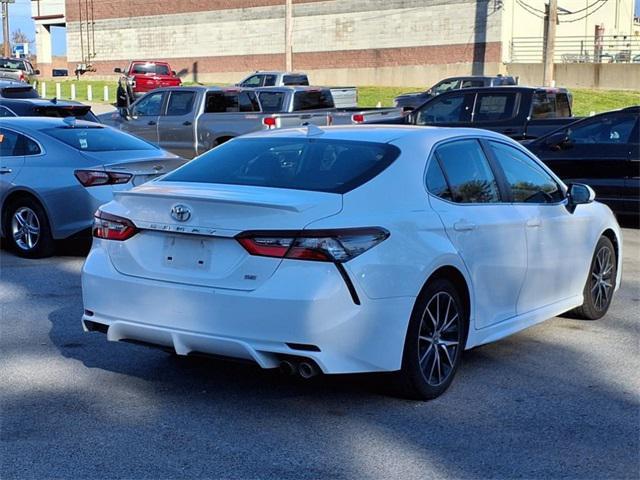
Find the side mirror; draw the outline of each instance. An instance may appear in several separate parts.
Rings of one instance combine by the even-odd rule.
[[[550,135],[545,141],[545,144],[549,147],[555,147],[559,149],[570,142],[566,131],[560,131]]]
[[[39,69],[35,69],[33,72],[34,75],[40,75],[40,71]]]
[[[596,195],[594,191],[590,186],[583,184],[577,183],[569,184],[569,188],[567,196],[568,202],[567,207],[572,214],[577,205],[592,203],[595,199]]]
[[[172,70],[171,73],[173,76],[177,76],[177,74],[175,70]]]
[[[114,73],[123,73],[121,68],[117,67],[118,68],[114,68]]]

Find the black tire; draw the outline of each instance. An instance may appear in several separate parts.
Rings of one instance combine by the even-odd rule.
[[[422,292],[413,310],[406,336],[401,370],[396,373],[395,392],[404,397],[421,400],[433,399],[445,392],[451,383],[460,364],[468,329],[468,313],[454,284],[445,278],[440,278],[432,280]]]
[[[610,306],[616,285],[617,267],[617,259],[615,249],[610,239],[602,235],[596,246],[590,267],[589,274],[583,291],[584,301],[582,305],[571,312],[571,316],[587,320],[596,320],[602,318],[607,312]]]
[[[11,250],[19,256],[27,258],[41,258],[51,256],[54,252],[55,246],[46,212],[39,202],[33,198],[24,196],[11,201],[7,206],[3,216],[4,223],[3,228],[6,243]],[[23,221],[28,220],[29,228],[21,224],[17,216]],[[16,228],[23,232],[22,236],[16,237]],[[37,231],[32,227],[37,227]]]

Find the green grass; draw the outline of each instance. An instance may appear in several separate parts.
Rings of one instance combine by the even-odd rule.
[[[617,109],[632,105],[640,105],[640,91],[595,90],[581,89],[571,89],[574,97],[573,107],[575,116],[587,116],[593,112],[598,113],[610,110]],[[105,85],[109,87],[109,103],[114,103],[117,85],[116,81],[106,81],[66,80],[58,82],[50,80],[46,82],[48,99],[56,95],[55,83],[61,83],[61,99],[70,99],[71,85],[76,84],[76,101],[87,101],[87,86],[92,84],[93,94],[93,102],[103,103],[103,89]],[[379,103],[383,106],[392,106],[394,97],[402,93],[420,90],[416,87],[387,87],[365,86],[358,88],[359,105],[364,107],[375,106]],[[41,92],[39,85],[37,90]]]

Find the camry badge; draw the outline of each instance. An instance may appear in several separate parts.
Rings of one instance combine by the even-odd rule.
[[[176,220],[181,222],[185,222],[191,218],[191,210],[187,206],[182,204],[178,204],[173,206],[171,210],[171,217]]]

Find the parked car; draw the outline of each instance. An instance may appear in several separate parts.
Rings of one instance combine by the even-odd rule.
[[[468,88],[487,87],[513,85],[517,85],[517,79],[513,77],[500,75],[492,76],[466,76],[446,78],[424,91],[403,94],[398,96],[394,99],[394,106],[402,108],[406,110],[412,110],[418,107],[430,99],[438,95],[449,91]]]
[[[600,200],[610,206],[619,218],[636,219],[640,216],[640,105],[605,113],[577,121],[526,144],[526,147],[542,160],[564,181],[586,183],[594,189]]]
[[[287,87],[263,87],[256,90],[263,112],[284,113],[313,112],[325,111],[331,113],[331,124],[336,125],[365,123],[383,119],[403,116],[402,110],[398,108],[380,108],[376,107],[360,108],[341,108],[335,106],[332,90],[328,88],[297,86],[289,86]]]
[[[424,126],[440,126],[473,127],[496,131],[517,140],[533,139],[576,120],[571,111],[571,96],[567,90],[562,88],[543,88],[510,86],[508,87],[474,88],[447,92],[436,96],[406,116],[370,123],[405,124]]]
[[[39,70],[33,68],[32,64],[28,60],[20,58],[10,58],[2,57],[0,60],[0,79],[4,80],[6,79],[26,82],[31,83],[40,72]]]
[[[235,85],[246,88],[271,87],[296,86],[310,86],[307,74],[302,73],[275,71],[257,71]],[[335,106],[338,108],[356,108],[358,101],[357,87],[350,87],[327,87],[331,91]]]
[[[132,61],[126,69],[115,68],[113,72],[124,74],[132,89],[134,97],[139,97],[155,89],[162,87],[168,87],[179,86],[183,83],[167,62],[153,61]]]
[[[25,82],[12,80],[6,80],[0,79],[0,99],[27,98],[39,98],[39,95],[35,89],[29,84]]]
[[[350,126],[323,128],[312,127],[256,133],[229,141],[169,174],[129,192],[120,192],[96,213],[93,247],[83,267],[84,330],[106,333],[108,340],[137,342],[173,350],[180,356],[198,352],[252,360],[265,369],[279,367],[307,378],[317,373],[395,372],[397,384],[404,394],[425,400],[445,392],[459,367],[462,350],[491,342],[577,307],[576,315],[595,320],[605,315],[620,281],[622,236],[610,208],[595,201],[591,188],[577,183],[568,187],[520,144],[492,132],[473,129]]]
[[[298,126],[308,123],[319,125],[327,125],[331,118],[329,112],[271,113],[263,112],[254,90],[235,87],[226,88],[193,86],[158,89],[137,100],[129,109],[122,109],[123,115],[119,112],[103,115],[99,117],[102,122],[116,127],[145,139],[185,158],[192,158],[232,138],[255,131]]]
[[[65,101],[53,99],[31,98],[6,98],[2,97],[0,100],[0,118],[5,117],[18,117],[33,116],[56,117],[75,117],[81,120],[86,120],[92,122],[100,122],[91,110],[91,106],[74,101]],[[35,90],[31,92],[27,91],[25,95],[32,94]],[[9,89],[12,91],[11,96],[15,91],[15,89]]]
[[[47,256],[54,252],[54,241],[71,237],[90,228],[94,212],[101,205],[111,200],[115,191],[128,189],[170,171],[185,162],[180,158],[123,132],[94,123],[68,118],[27,117],[23,118],[0,118],[0,232],[11,249],[20,256],[35,258]]]

